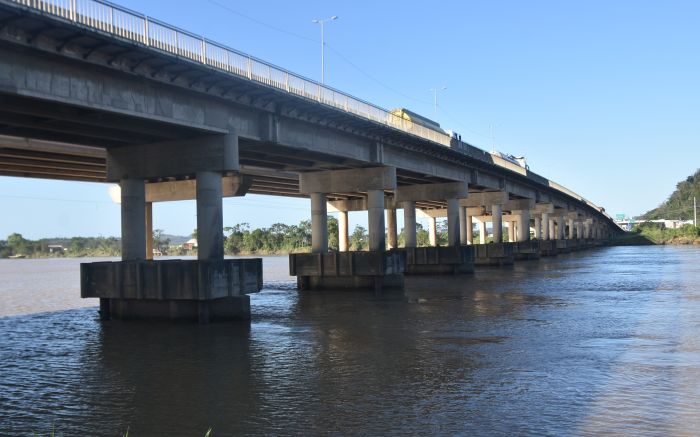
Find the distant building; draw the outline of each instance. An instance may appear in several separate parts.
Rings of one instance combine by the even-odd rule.
[[[632,229],[635,225],[643,223],[654,223],[661,224],[663,228],[670,229],[677,229],[683,226],[688,224],[693,225],[693,220],[671,220],[667,219],[647,220],[639,220],[629,219],[617,220],[616,218],[615,223],[621,228],[628,231]]]
[[[189,240],[182,245],[183,249],[188,250],[192,250],[197,248],[198,246],[197,239],[193,239],[195,238]]]
[[[61,245],[48,245],[47,247],[49,251],[49,253],[53,254],[58,253],[64,253],[67,249],[65,248]]]

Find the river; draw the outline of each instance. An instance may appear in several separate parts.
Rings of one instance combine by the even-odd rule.
[[[473,276],[451,279],[411,281],[405,292],[379,296],[363,292],[297,292],[287,272],[287,257],[264,258],[265,290],[252,297],[253,322],[200,325],[186,323],[98,321],[96,301],[79,299],[78,259],[0,260],[0,435],[47,435],[54,426],[57,436],[117,436],[129,429],[129,436],[203,436],[210,426],[211,436],[332,434],[339,435],[699,435],[700,425],[700,247],[612,247],[518,263],[512,268],[480,268]]]

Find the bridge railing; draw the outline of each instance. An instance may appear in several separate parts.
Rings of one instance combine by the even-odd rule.
[[[105,32],[206,65],[213,68],[311,100],[443,145],[449,145],[450,137],[445,133],[424,127],[403,119],[382,108],[260,60],[231,48],[226,47],[189,32],[103,0],[9,0],[17,3]]]
[[[5,0],[25,6],[126,39],[208,66],[212,68],[326,105],[445,146],[450,146],[451,138],[445,132],[422,126],[375,105],[258,59],[246,54],[136,12],[103,0]],[[550,181],[550,187],[590,205],[603,213],[602,209],[560,185]],[[493,158],[492,163],[521,174],[527,174],[525,169],[501,159]]]

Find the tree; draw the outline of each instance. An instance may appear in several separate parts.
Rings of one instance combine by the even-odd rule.
[[[153,231],[153,247],[158,251],[165,255],[167,254],[168,248],[170,244],[170,239],[165,237],[163,229],[157,229]]]
[[[365,250],[367,246],[368,241],[368,237],[366,229],[360,225],[356,225],[350,237],[350,243],[352,250],[357,251]]]
[[[339,250],[339,227],[337,218],[329,215],[327,219],[328,239],[328,248],[331,250]]]

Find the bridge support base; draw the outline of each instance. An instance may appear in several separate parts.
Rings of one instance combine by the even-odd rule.
[[[297,283],[300,290],[374,289],[376,291],[386,288],[403,288],[403,282],[406,255],[397,250],[389,251],[308,253],[298,254],[290,254],[289,258],[290,266],[290,275],[297,276]]]
[[[481,244],[473,245],[475,252],[474,264],[477,266],[495,266],[512,265],[514,261],[513,249],[514,247],[513,243],[491,243],[487,244]]]
[[[514,243],[513,255],[515,260],[535,260],[540,259],[540,242],[535,240]]]
[[[405,248],[399,250],[406,253],[406,275],[424,275],[457,274],[466,274],[474,272],[474,250],[473,246],[448,246],[444,247],[433,247]]]
[[[250,320],[250,297],[246,294],[258,292],[262,287],[262,259],[225,259],[221,260],[185,260],[98,262],[81,264],[81,297],[86,298],[100,298],[100,319],[154,319],[193,320],[205,323],[216,320]]]
[[[556,240],[540,240],[540,255],[544,257],[552,256],[556,256],[558,253],[557,247]]]

